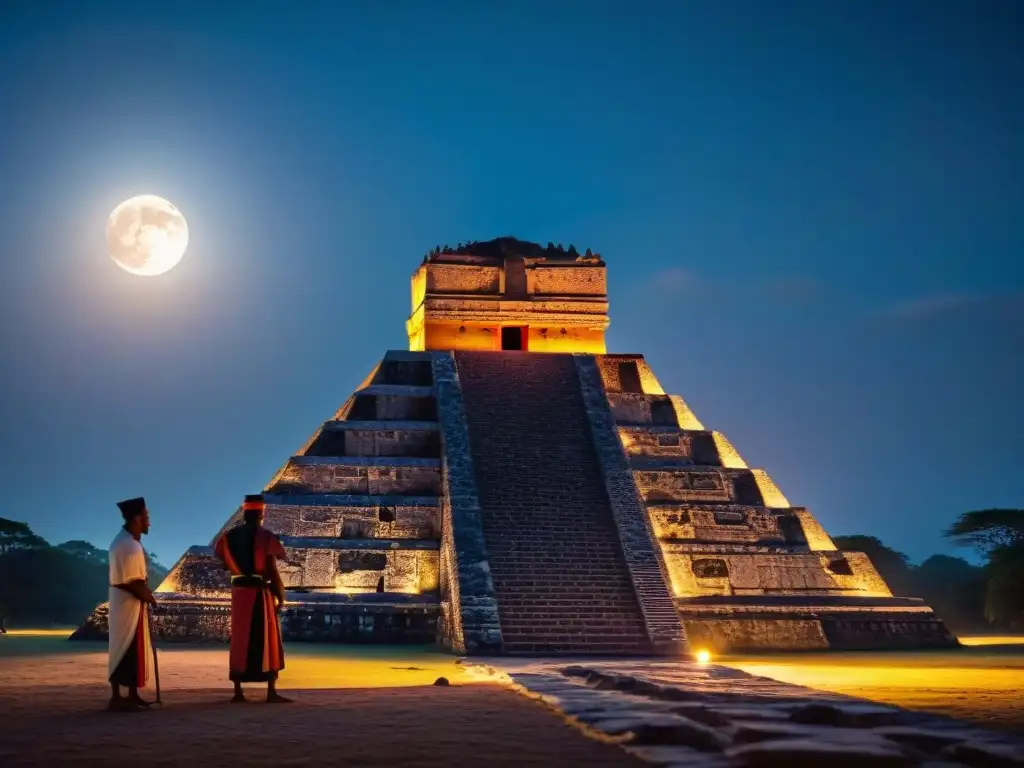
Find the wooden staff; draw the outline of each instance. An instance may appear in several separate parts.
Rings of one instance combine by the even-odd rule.
[[[153,618],[148,605],[143,605],[147,613],[153,662],[153,667],[155,683],[155,704],[162,704],[159,671],[157,652],[155,645],[155,635],[153,627]]]

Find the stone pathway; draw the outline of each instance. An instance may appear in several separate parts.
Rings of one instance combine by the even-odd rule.
[[[765,766],[844,768],[848,766],[1007,767],[1024,766],[1024,741],[948,718],[906,710],[788,684],[724,667],[672,661],[608,661],[530,660],[502,659],[464,659],[468,676],[503,682],[525,695],[542,700],[592,737],[620,744],[627,751],[649,763],[672,766],[704,766],[714,768]]]

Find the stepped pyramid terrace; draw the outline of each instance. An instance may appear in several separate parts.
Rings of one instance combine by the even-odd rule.
[[[682,654],[701,647],[714,650],[911,648],[956,645],[955,639],[928,606],[918,599],[895,598],[865,554],[839,551],[808,509],[793,505],[762,468],[749,467],[724,435],[704,427],[680,396],[666,393],[641,354],[607,354],[604,333],[609,324],[606,263],[597,255],[503,238],[430,252],[412,276],[412,311],[407,323],[409,350],[388,351],[356,390],[265,485],[266,526],[281,536],[288,556],[280,568],[289,591],[281,623],[286,640],[380,643],[437,643],[453,652],[473,654]],[[202,641],[227,639],[230,581],[208,546],[194,546],[180,558],[158,590],[157,633],[165,640]],[[105,632],[105,606],[100,606],[75,636],[92,637]],[[225,522],[225,529],[241,520],[240,508]]]

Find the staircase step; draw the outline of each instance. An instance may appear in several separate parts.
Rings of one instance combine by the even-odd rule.
[[[481,509],[481,520],[507,653],[650,653],[650,646],[607,497],[572,356],[550,354],[457,352],[456,356]]]

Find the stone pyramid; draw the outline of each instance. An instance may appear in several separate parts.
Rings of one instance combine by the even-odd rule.
[[[430,252],[413,275],[408,351],[389,351],[357,390],[265,486],[266,525],[282,537],[288,558],[280,567],[289,592],[281,623],[287,640],[436,644],[459,654],[678,654],[698,647],[716,650],[927,647],[957,644],[939,618],[921,600],[894,597],[865,554],[839,551],[808,510],[792,506],[763,469],[750,468],[722,434],[705,429],[680,397],[666,394],[642,355],[606,354],[604,335],[608,322],[606,266],[599,256],[503,238]],[[181,557],[158,590],[157,632],[164,640],[226,640],[229,630],[229,583],[209,546],[194,546]],[[100,606],[75,637],[95,637],[105,632],[105,606]],[[239,521],[238,509],[224,528]]]

